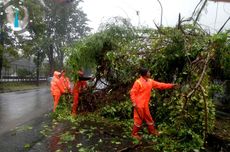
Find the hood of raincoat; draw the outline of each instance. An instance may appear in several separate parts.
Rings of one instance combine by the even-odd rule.
[[[59,78],[59,76],[61,73],[57,71],[54,71],[54,72],[53,76],[57,78]]]

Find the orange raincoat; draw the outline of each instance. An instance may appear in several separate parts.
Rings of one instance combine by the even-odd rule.
[[[66,92],[61,92],[64,93],[71,92],[70,83],[70,82],[69,78],[63,75],[61,75],[60,80],[62,84],[65,91]]]
[[[53,112],[55,112],[57,106],[62,92],[65,92],[63,85],[62,85],[59,77],[60,73],[61,72],[55,71],[54,72],[53,77],[51,82],[51,86],[50,88],[52,96],[53,96],[54,102]]]
[[[136,80],[130,92],[131,100],[135,106],[134,115],[134,124],[136,127],[140,127],[142,124],[142,120],[146,121],[147,125],[151,126],[154,125],[154,122],[150,113],[149,107],[149,103],[151,94],[151,90],[154,88],[155,89],[161,89],[161,90],[165,89],[169,89],[173,87],[174,85],[175,84],[164,83],[158,82],[152,79],[147,79],[147,81],[141,76],[140,78]]]

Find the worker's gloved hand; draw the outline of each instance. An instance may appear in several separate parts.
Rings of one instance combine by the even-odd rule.
[[[173,87],[175,89],[179,89],[180,87],[180,85],[178,84],[174,84]]]
[[[133,107],[136,107],[136,103],[134,102],[132,103]]]

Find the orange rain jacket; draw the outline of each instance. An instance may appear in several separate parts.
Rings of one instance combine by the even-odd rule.
[[[59,78],[60,72],[56,71],[54,71],[53,77],[51,83],[51,87],[50,88],[52,95],[61,95],[62,92],[65,92],[64,88]]]
[[[151,94],[151,90],[154,88],[155,89],[161,89],[159,90],[168,89],[173,88],[174,84],[167,83],[163,83],[156,81],[152,79],[148,79],[147,81],[142,77],[140,77],[140,78],[136,80],[130,92],[130,94],[132,102],[136,104],[136,106],[141,108],[145,107],[149,105],[149,102]]]
[[[150,113],[149,107],[149,103],[151,94],[151,91],[153,88],[158,89],[169,89],[173,87],[174,85],[175,84],[164,83],[158,82],[152,79],[147,79],[147,81],[142,77],[140,77],[140,78],[136,80],[130,92],[131,100],[134,104],[135,102],[134,115],[134,125],[138,127],[140,127],[142,124],[142,120],[146,121],[147,125],[154,125],[154,122]]]
[[[60,78],[60,80],[62,84],[65,91],[61,93],[70,92],[71,92],[70,81],[68,77],[62,75]]]

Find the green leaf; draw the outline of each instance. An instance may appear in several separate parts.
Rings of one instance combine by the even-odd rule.
[[[26,144],[25,143],[24,148],[26,148],[26,149],[31,147],[31,145],[30,144]]]

